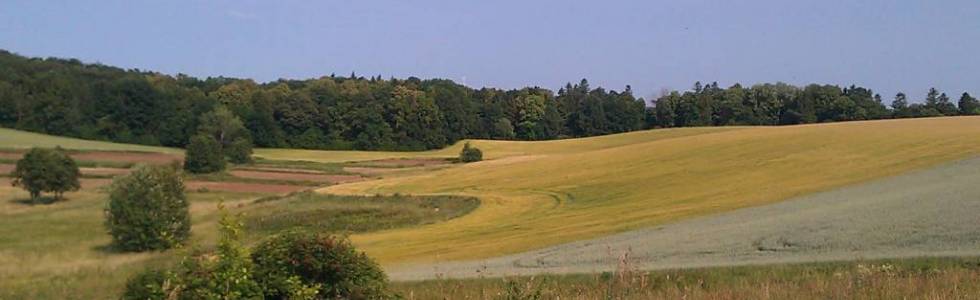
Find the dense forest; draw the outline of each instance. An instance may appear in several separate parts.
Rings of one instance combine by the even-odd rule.
[[[97,64],[86,64],[74,59],[30,58],[0,50],[0,126],[57,135],[140,144],[184,147],[197,130],[203,115],[225,106],[244,124],[251,142],[258,147],[287,147],[316,149],[417,150],[439,148],[467,138],[533,140],[591,136],[661,127],[741,125],[770,125],[968,114],[980,114],[980,103],[965,92],[955,105],[946,94],[931,89],[922,103],[911,103],[900,92],[888,108],[870,89],[854,86],[843,88],[832,85],[808,85],[803,88],[781,83],[719,88],[717,84],[695,84],[691,91],[665,93],[648,103],[633,95],[629,85],[622,91],[591,88],[586,80],[560,88],[557,93],[537,86],[507,90],[492,88],[475,89],[443,79],[393,78],[346,76],[331,76],[305,80],[281,80],[260,84],[251,80],[221,77],[201,79],[181,74],[174,76],[134,69],[128,70]]]

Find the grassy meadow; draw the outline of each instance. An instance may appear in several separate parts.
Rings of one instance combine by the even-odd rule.
[[[7,149],[25,149],[33,147],[46,147],[51,148],[60,146],[66,149],[79,150],[122,151],[155,152],[173,154],[182,154],[184,149],[140,145],[115,143],[111,142],[86,140],[66,137],[61,137],[10,129],[4,128],[0,128],[0,148]]]
[[[980,258],[916,258],[900,260],[884,260],[728,267],[643,272],[629,269],[627,263],[615,273],[548,275],[502,278],[448,279],[395,283],[393,288],[407,299],[656,299],[971,299],[980,293]]]

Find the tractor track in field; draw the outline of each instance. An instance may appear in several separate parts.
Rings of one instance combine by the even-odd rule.
[[[736,210],[588,240],[573,242],[507,256],[480,260],[390,266],[386,269],[393,280],[419,280],[440,278],[490,277],[550,273],[583,273],[615,270],[624,254],[628,252],[631,264],[640,269],[662,269],[780,263],[931,256],[980,255],[980,157],[942,165],[932,168],[804,196],[773,204]]]

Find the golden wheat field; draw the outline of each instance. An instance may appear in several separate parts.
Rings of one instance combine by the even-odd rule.
[[[487,258],[577,240],[585,239],[702,215],[776,202],[796,196],[861,182],[977,155],[980,151],[980,118],[976,117],[943,118],[836,123],[795,126],[663,129],[602,137],[545,142],[471,141],[484,151],[490,160],[427,173],[333,186],[318,190],[323,193],[354,194],[458,194],[480,197],[482,205],[470,214],[444,223],[352,236],[355,243],[385,264]],[[353,159],[344,152],[332,158],[330,152],[304,151],[294,159]],[[456,148],[421,153],[425,156],[452,155]],[[278,159],[294,158],[282,152]]]

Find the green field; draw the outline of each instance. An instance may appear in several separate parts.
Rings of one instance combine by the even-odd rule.
[[[25,149],[33,147],[47,147],[52,148],[58,146],[66,149],[81,150],[122,151],[156,152],[174,154],[183,154],[183,149],[117,143],[101,141],[95,141],[64,137],[60,137],[41,134],[4,128],[0,128],[0,149]]]

